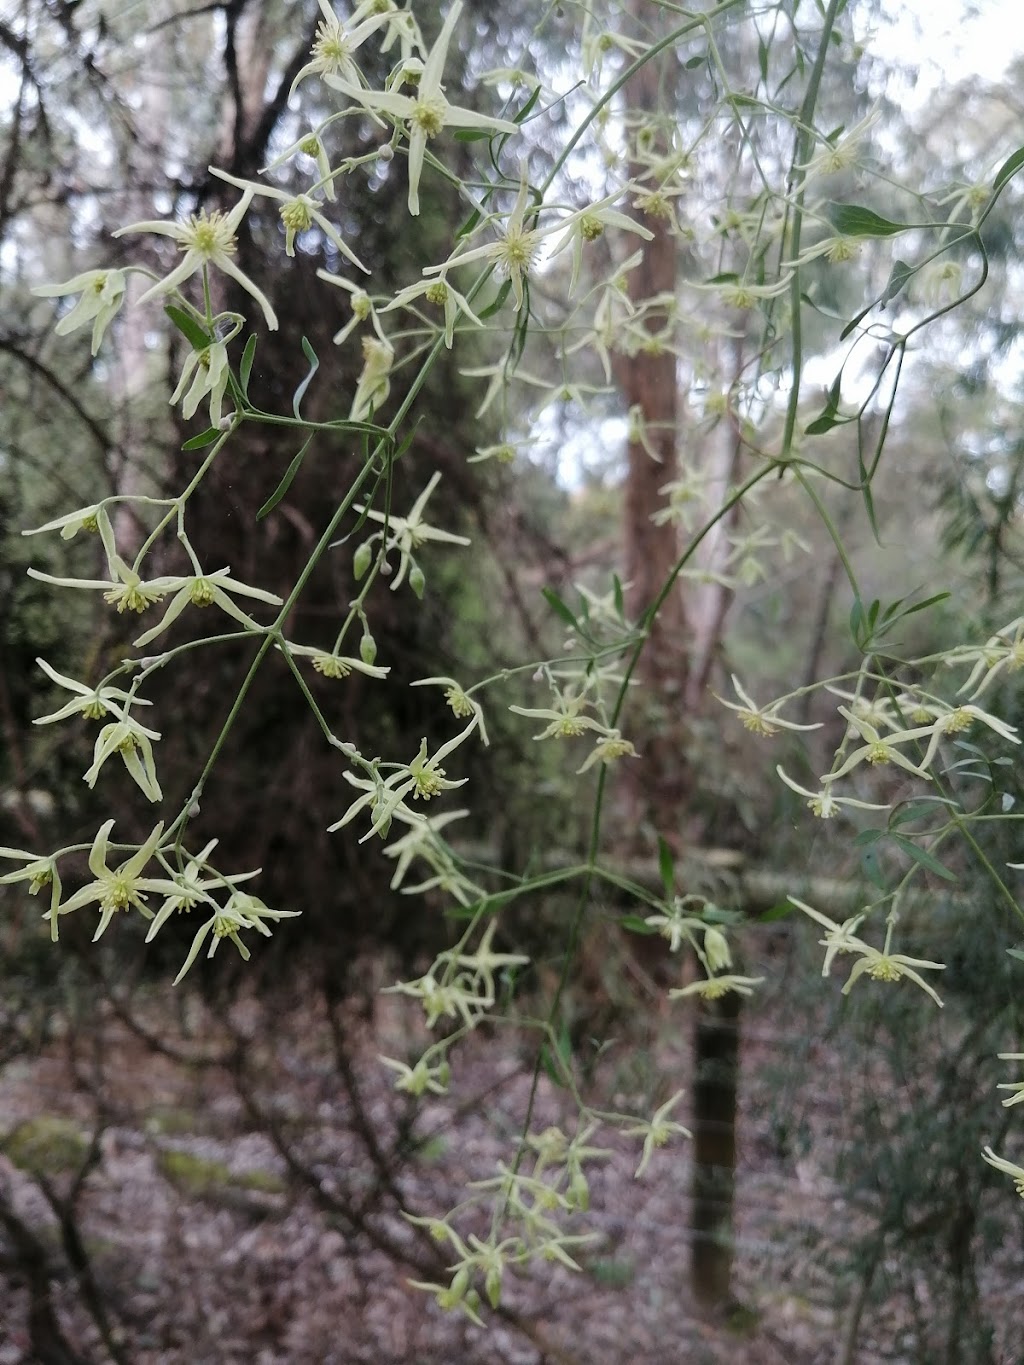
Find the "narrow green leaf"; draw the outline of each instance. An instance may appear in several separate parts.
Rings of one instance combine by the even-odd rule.
[[[885,218],[866,207],[832,201],[828,206],[828,216],[837,234],[844,236],[888,237],[908,230],[915,225],[896,222]]]
[[[1015,959],[1024,961],[1024,951],[1014,948],[1009,948],[1005,950],[1008,955]]]
[[[480,209],[474,209],[466,220],[457,230],[455,234],[456,238],[468,235],[480,222],[482,215]]]
[[[763,37],[759,33],[758,40],[758,63],[762,81],[767,85],[768,77],[768,48],[764,41]]]
[[[901,615],[905,617],[926,609],[940,602],[947,600],[951,595],[949,591],[942,591],[918,603],[914,604],[905,610]]]
[[[993,193],[998,194],[1009,180],[1014,176],[1024,163],[1024,147],[1020,147],[1009,156],[997,172],[993,182]]]
[[[297,473],[313,439],[311,434],[290,463],[284,475],[274,491],[257,513],[257,520],[261,520],[275,508],[287,492]]]
[[[212,339],[194,319],[187,313],[173,305],[166,305],[164,311],[172,323],[186,338],[196,351],[202,351],[212,344]]]
[[[843,327],[839,335],[841,341],[846,339],[859,325],[875,305],[872,303],[863,309]]]
[[[912,859],[920,865],[943,879],[955,882],[957,878],[956,874],[951,871],[929,852],[905,836],[897,833],[891,833],[892,841]]]
[[[511,291],[511,279],[506,279],[502,284],[494,300],[478,314],[481,320],[485,320],[496,314],[504,305]]]
[[[577,618],[556,592],[545,586],[542,590],[542,594],[549,605],[562,620],[578,630],[579,624]]]
[[[538,103],[541,93],[542,86],[538,85],[531,94],[523,107],[514,116],[512,121],[521,124],[526,120]]]
[[[624,594],[621,580],[617,574],[613,574],[613,597],[615,609],[618,616],[623,619],[625,615],[624,606]]]
[[[948,808],[955,809],[955,803],[944,798],[936,797],[921,797],[906,802],[893,811],[889,820],[889,829],[893,830],[906,823],[934,815],[936,805]]]
[[[639,916],[631,915],[624,915],[619,919],[618,924],[623,928],[632,932],[645,935],[650,935],[658,932],[657,928],[646,923],[644,919]]]
[[[707,57],[707,53],[701,53],[689,58],[684,64],[684,69],[691,70],[696,69],[705,64]]]
[[[563,1023],[557,1036],[556,1047],[553,1051],[549,1043],[543,1045],[540,1056],[542,1067],[552,1081],[562,1089],[567,1088],[566,1072],[571,1069],[572,1048],[568,1027]]]
[[[917,267],[912,266],[902,260],[895,260],[891,269],[888,281],[878,301],[879,305],[884,307],[902,291],[908,282],[916,272]]]
[[[319,360],[314,348],[305,336],[301,340],[302,349],[310,365],[308,373],[295,390],[292,405],[294,415],[297,419],[301,416],[299,410],[302,399],[319,367]]]
[[[663,886],[667,896],[671,896],[674,892],[675,882],[675,867],[674,858],[670,847],[663,837],[658,835],[658,850],[659,870]]]
[[[851,637],[858,648],[863,648],[863,638],[864,614],[863,605],[859,597],[855,597],[850,610],[849,621],[849,628]]]
[[[455,139],[462,142],[475,142],[489,139],[492,135],[490,131],[482,129],[467,129],[458,129],[454,134]]]
[[[796,912],[796,908],[790,901],[782,901],[757,917],[757,923],[770,923],[783,919]]]
[[[187,440],[182,447],[182,451],[190,451],[203,448],[212,444],[223,434],[218,428],[210,427],[203,432]]]
[[[875,843],[885,835],[886,831],[878,828],[870,828],[859,832],[855,837],[853,841],[854,846],[861,847],[868,846]]]
[[[240,363],[239,376],[240,386],[244,397],[248,398],[248,388],[256,349],[257,343],[257,336],[253,333],[247,340]]]

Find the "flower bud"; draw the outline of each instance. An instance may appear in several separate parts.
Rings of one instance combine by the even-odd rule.
[[[372,552],[369,541],[362,543],[355,552],[353,560],[353,569],[354,577],[358,580],[364,576],[370,566]]]
[[[414,564],[411,569],[409,575],[409,583],[411,588],[417,597],[422,600],[425,588],[425,576],[422,570],[418,565]]]
[[[716,928],[710,927],[705,930],[704,939],[704,950],[710,972],[717,972],[732,965],[731,953],[727,939],[723,933]]]
[[[385,163],[390,162],[394,156],[394,151],[391,145],[388,143],[383,145],[378,149],[377,156],[378,161]]]
[[[360,656],[363,662],[368,665],[373,665],[377,655],[377,647],[374,639],[368,631],[362,635],[360,643]]]

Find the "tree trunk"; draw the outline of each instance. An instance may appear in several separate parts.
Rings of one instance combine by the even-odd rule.
[[[706,1308],[720,1308],[729,1301],[734,1247],[734,1203],[740,1011],[742,996],[730,991],[718,1000],[700,1000],[695,1029],[695,1075],[693,1091],[694,1133],[692,1201],[691,1285],[697,1301]]]

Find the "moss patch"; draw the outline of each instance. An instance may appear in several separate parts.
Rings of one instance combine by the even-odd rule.
[[[79,1170],[86,1159],[90,1144],[75,1123],[61,1117],[44,1115],[27,1120],[15,1128],[1,1143],[2,1149],[16,1167],[31,1174],[51,1176]]]

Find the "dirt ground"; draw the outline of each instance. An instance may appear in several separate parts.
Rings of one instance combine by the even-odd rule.
[[[827,1086],[799,1111],[821,1141],[794,1143],[778,1072],[794,1039],[784,1031],[789,1004],[779,992],[744,1019],[733,1306],[712,1318],[696,1310],[688,1289],[691,1146],[681,1139],[657,1152],[644,1180],[633,1180],[638,1145],[613,1134],[596,1139],[612,1153],[591,1168],[591,1208],[577,1220],[595,1239],[580,1253],[581,1275],[545,1263],[542,1274],[507,1279],[502,1306],[484,1331],[407,1285],[408,1278],[428,1279],[433,1249],[398,1209],[439,1216],[459,1202],[469,1180],[485,1178],[513,1154],[532,1079],[527,1056],[509,1052],[507,1033],[476,1036],[459,1049],[450,1095],[426,1098],[414,1115],[376,1055],[410,1056],[412,1015],[390,996],[366,1019],[343,1009],[331,1019],[317,996],[268,1009],[248,999],[220,1017],[189,997],[171,1019],[163,991],[152,988],[82,1026],[60,1021],[38,1053],[9,1062],[0,1074],[0,1365],[119,1361],[140,1365],[609,1365],[642,1360],[647,1365],[834,1365],[860,1283],[847,1251],[860,1224],[830,1168],[828,1132],[840,1113],[839,1096]],[[681,1011],[658,1021],[643,1055],[612,1046],[601,1060],[601,1090],[628,1107],[643,1087],[659,1101],[688,1083],[690,1019]],[[867,1297],[855,1362],[932,1360],[896,1299],[886,1299],[884,1274]],[[570,1121],[564,1093],[543,1080],[533,1130]],[[1019,1246],[991,1291],[1012,1318],[1023,1261]],[[995,1345],[991,1359],[1008,1365],[1024,1356]],[[816,1073],[829,1075],[829,1056],[817,1055]]]

